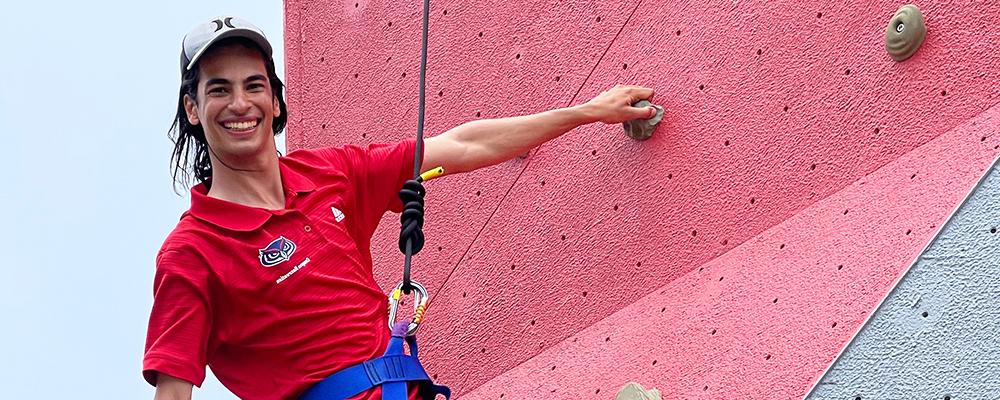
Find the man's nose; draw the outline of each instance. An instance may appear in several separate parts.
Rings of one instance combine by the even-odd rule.
[[[239,89],[236,90],[234,90],[232,100],[229,104],[229,107],[232,112],[239,114],[244,114],[250,111],[251,103],[249,100],[249,95],[246,91]]]

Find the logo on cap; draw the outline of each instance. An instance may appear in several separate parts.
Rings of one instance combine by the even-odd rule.
[[[264,249],[259,249],[259,257],[261,264],[265,267],[272,267],[290,259],[296,250],[296,246],[292,241],[281,236],[273,241]]]
[[[212,21],[212,22],[216,24],[217,28],[216,26],[215,32],[217,32],[223,28],[225,25],[225,27],[234,28],[235,30],[235,26],[232,25],[231,21],[234,17],[227,17],[222,20],[217,19]]]

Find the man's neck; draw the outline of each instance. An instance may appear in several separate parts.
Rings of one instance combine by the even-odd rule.
[[[248,206],[274,210],[285,208],[285,198],[278,161],[277,155],[272,153],[271,156],[264,157],[249,166],[241,165],[235,169],[220,162],[213,162],[212,183],[208,195],[212,197]]]

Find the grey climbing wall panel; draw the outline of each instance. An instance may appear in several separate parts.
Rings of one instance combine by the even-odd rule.
[[[903,278],[809,394],[806,399],[1000,399],[1000,232],[1000,172],[995,161],[987,174]]]

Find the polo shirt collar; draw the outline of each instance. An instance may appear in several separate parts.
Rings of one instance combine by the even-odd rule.
[[[206,184],[202,183],[191,188],[191,203],[190,212],[194,217],[226,229],[237,231],[252,231],[258,229],[274,214],[283,214],[285,210],[269,210],[257,207],[252,207],[208,196]],[[286,210],[298,194],[306,194],[315,190],[315,185],[312,180],[288,167],[279,159],[279,167],[281,174],[282,186],[285,192]]]

